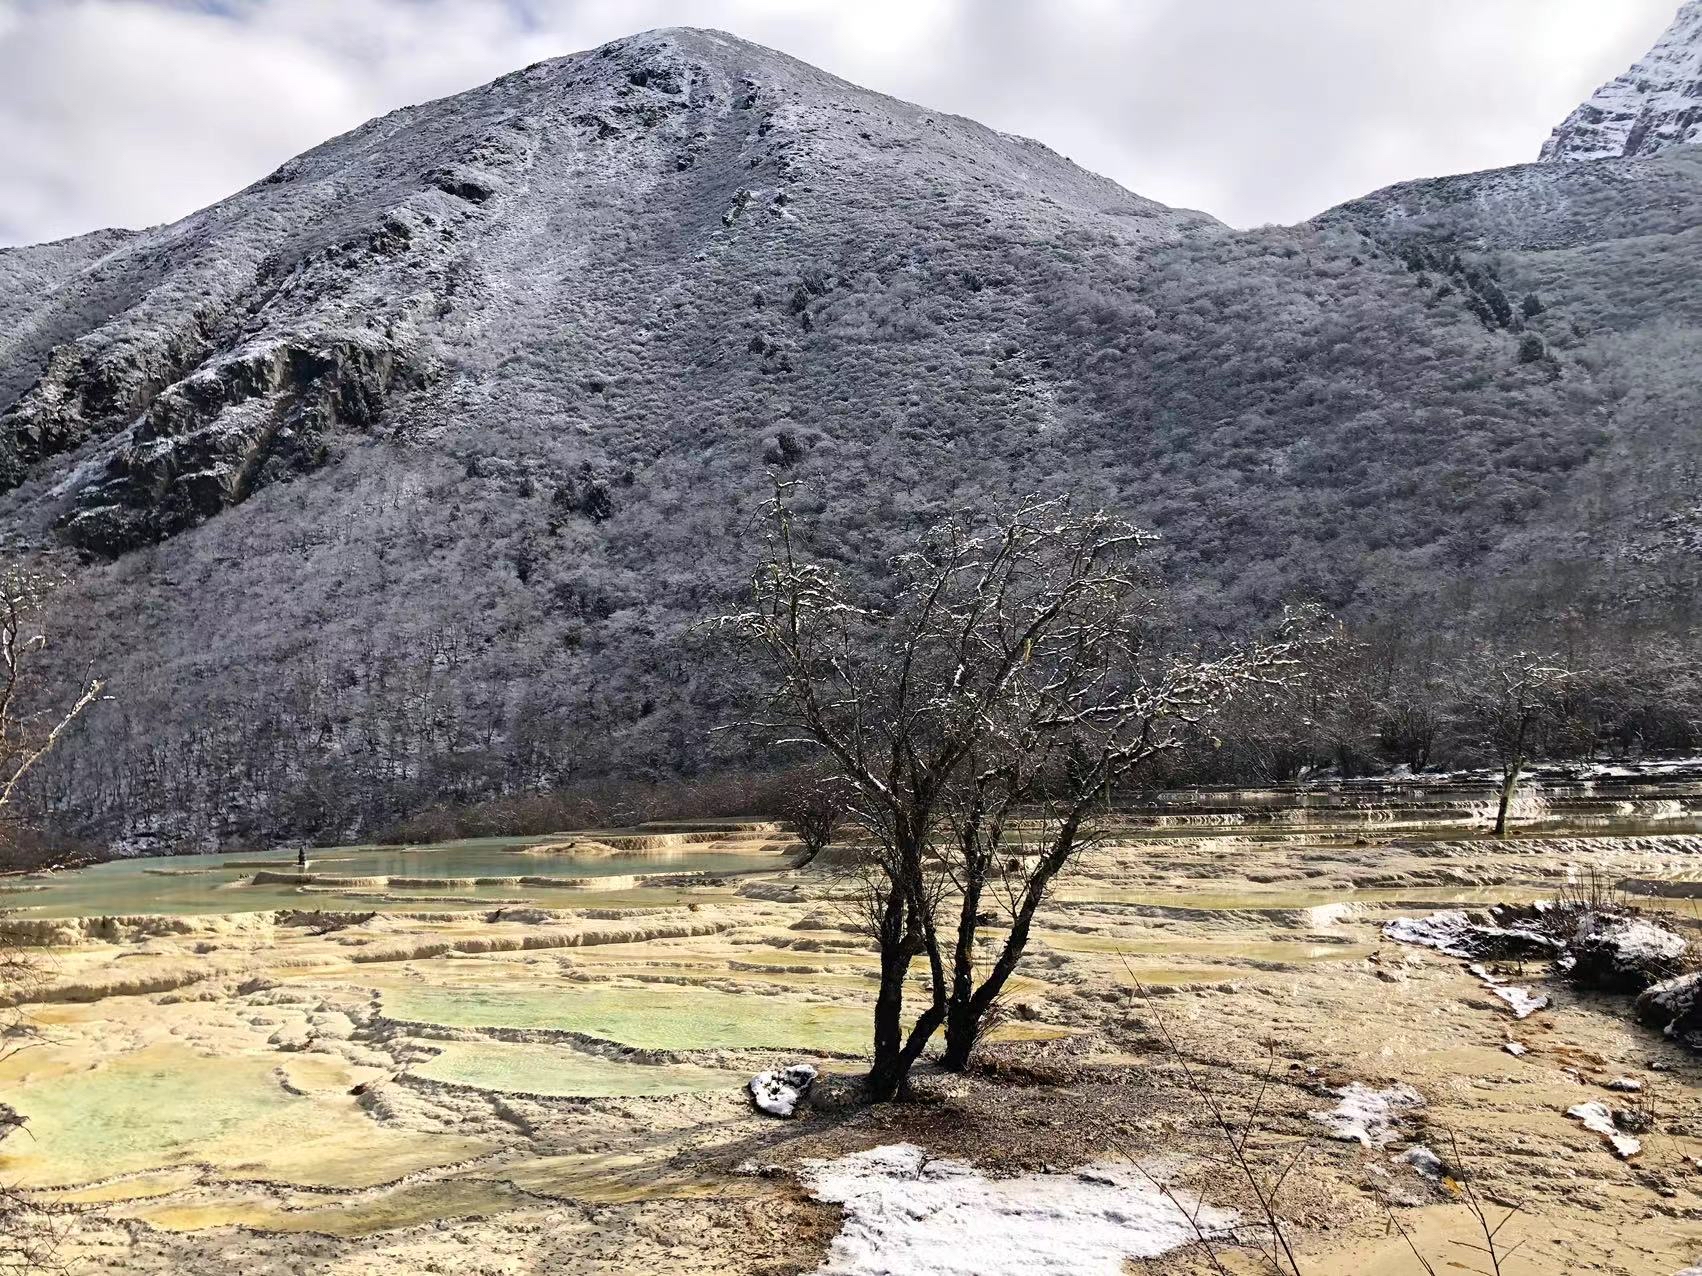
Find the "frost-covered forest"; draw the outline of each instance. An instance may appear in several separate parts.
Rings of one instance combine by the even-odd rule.
[[[0,253],[0,466],[10,487],[0,517],[15,545],[83,556],[57,616],[56,658],[105,673],[110,694],[43,772],[33,799],[82,836],[150,844],[370,835],[432,810],[497,802],[511,822],[551,791],[787,765],[735,754],[711,736],[739,691],[690,626],[741,597],[755,512],[772,471],[800,481],[798,500],[831,555],[871,573],[921,525],[1033,491],[1112,509],[1160,532],[1179,635],[1245,633],[1287,602],[1319,602],[1367,646],[1351,741],[1326,724],[1273,752],[1255,724],[1213,766],[1280,777],[1315,768],[1482,762],[1472,731],[1442,723],[1420,750],[1397,724],[1446,683],[1486,644],[1559,653],[1592,679],[1549,743],[1557,753],[1694,747],[1697,561],[1702,537],[1702,153],[1521,168],[1395,187],[1296,227],[1237,232],[1134,196],[1033,144],[860,90],[770,51],[704,33],[675,31],[532,67],[472,93],[387,116],[294,161],[260,184],[170,228]]]

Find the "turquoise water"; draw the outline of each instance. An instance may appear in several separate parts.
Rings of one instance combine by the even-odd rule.
[[[426,910],[489,908],[512,900],[562,908],[593,902],[582,889],[515,882],[426,886],[399,883],[305,888],[289,882],[248,885],[255,872],[294,873],[296,860],[288,854],[256,852],[125,859],[39,878],[0,878],[0,907],[31,917],[203,914],[297,908]],[[355,847],[319,849],[309,853],[309,873],[342,878],[458,879],[500,877],[583,879],[645,874],[740,871],[778,866],[781,855],[742,843],[739,850],[717,850],[713,842],[639,851],[527,853],[527,848],[560,843],[564,836],[592,840],[594,834],[515,838],[484,838],[420,847]]]

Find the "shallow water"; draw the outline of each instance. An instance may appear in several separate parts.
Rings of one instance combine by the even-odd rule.
[[[207,914],[290,909],[370,909],[384,906],[389,897],[406,897],[395,907],[410,910],[487,908],[519,899],[548,906],[587,906],[582,894],[570,889],[496,882],[482,885],[304,887],[290,883],[247,884],[256,872],[294,872],[294,860],[259,854],[150,857],[120,860],[36,879],[18,879],[8,884],[45,888],[9,893],[5,905],[28,917]],[[332,847],[309,855],[310,873],[349,878],[465,879],[482,877],[597,878],[650,874],[741,871],[779,866],[780,853],[756,849],[748,842],[732,844],[738,849],[717,850],[715,843],[609,854],[589,843],[582,852],[527,853],[529,848],[563,841],[558,836],[479,839],[413,848]]]
[[[510,1093],[583,1098],[664,1096],[706,1091],[740,1089],[747,1079],[744,1074],[685,1065],[645,1064],[613,1059],[564,1045],[483,1041],[445,1043],[439,1056],[410,1070],[413,1075],[432,1080]]]
[[[508,1184],[475,1179],[450,1179],[403,1186],[384,1193],[347,1202],[291,1209],[266,1201],[241,1198],[192,1204],[146,1206],[130,1213],[155,1227],[172,1231],[191,1231],[226,1226],[242,1226],[277,1232],[313,1232],[342,1237],[356,1237],[427,1222],[492,1215],[513,1209],[526,1199]]]
[[[1077,878],[1060,887],[1054,897],[1060,902],[1128,904],[1177,910],[1213,912],[1299,910],[1338,904],[1410,904],[1421,907],[1526,902],[1553,897],[1559,885],[1457,886],[1411,886],[1355,888],[1349,886],[1229,891],[1173,886],[1127,887]]]
[[[307,1185],[364,1186],[465,1158],[485,1146],[457,1136],[416,1133],[379,1126],[347,1099],[292,1094],[279,1083],[277,1056],[254,1054],[211,1057],[175,1043],[162,1043],[119,1056],[92,1068],[78,1068],[49,1048],[19,1055],[6,1062],[6,1101],[27,1118],[29,1137],[10,1137],[0,1148],[0,1178],[32,1186],[86,1183],[138,1171],[206,1163],[216,1167],[221,1177],[273,1179]]]
[[[585,983],[533,979],[515,985],[371,981],[380,990],[383,1013],[399,1020],[465,1028],[512,1028],[571,1032],[640,1049],[678,1051],[717,1049],[810,1049],[852,1054],[867,1050],[870,1030],[867,1006],[862,1002],[820,1002],[788,996],[730,992],[687,984],[607,982]]]

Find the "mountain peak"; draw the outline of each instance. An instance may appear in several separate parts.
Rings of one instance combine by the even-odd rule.
[[[1624,74],[1603,86],[1556,129],[1541,151],[1540,160],[1552,162],[1647,156],[1674,146],[1702,141],[1702,0],[1687,0],[1666,32],[1645,57]]]

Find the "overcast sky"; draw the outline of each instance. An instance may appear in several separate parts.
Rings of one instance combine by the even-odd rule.
[[[1237,226],[1295,221],[1392,181],[1531,161],[1551,128],[1588,94],[1644,53],[1677,10],[1677,0],[0,0],[0,244],[39,241],[110,225],[142,226],[174,219],[248,184],[292,155],[389,109],[472,87],[516,67],[666,24],[717,27],[786,51],[866,86],[1034,137],[1141,194],[1175,205],[1202,208]]]

